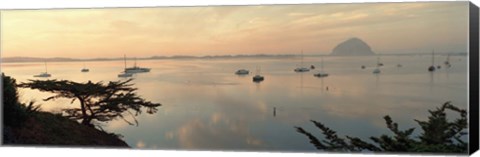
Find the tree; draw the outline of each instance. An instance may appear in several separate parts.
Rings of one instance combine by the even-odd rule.
[[[29,102],[29,104],[19,103],[19,97],[16,85],[16,81],[13,77],[6,76],[2,72],[2,81],[3,85],[2,92],[2,109],[1,109],[3,117],[2,126],[2,135],[3,143],[13,143],[17,142],[12,129],[16,128],[20,128],[25,125],[28,118],[36,115],[40,109],[40,105],[34,105],[33,101]]]
[[[415,152],[444,153],[467,153],[469,144],[461,139],[462,136],[467,135],[466,130],[468,125],[466,116],[467,116],[466,110],[455,107],[450,102],[446,102],[442,106],[433,111],[429,110],[430,115],[427,121],[414,120],[420,125],[423,132],[416,138],[410,137],[416,128],[410,128],[403,131],[398,129],[398,124],[393,122],[389,115],[384,117],[389,130],[393,132],[393,137],[386,135],[382,135],[379,137],[370,137],[374,144],[363,141],[360,138],[347,136],[348,142],[344,139],[337,136],[336,132],[317,121],[311,120],[317,128],[319,128],[325,136],[326,140],[320,140],[309,132],[300,127],[295,127],[296,131],[308,137],[313,145],[320,150],[356,152],[366,150],[377,152]],[[460,114],[460,118],[450,122],[446,119],[446,109]]]
[[[124,81],[111,81],[105,84],[102,82],[93,83],[89,81],[86,83],[81,83],[65,80],[30,80],[26,83],[22,83],[18,85],[19,87],[26,88],[36,89],[41,91],[54,93],[55,95],[44,99],[44,101],[53,100],[59,98],[63,98],[72,99],[71,103],[77,100],[80,102],[80,108],[71,108],[62,110],[68,115],[66,117],[76,120],[81,120],[81,124],[93,127],[92,120],[103,122],[112,120],[115,118],[120,118],[132,126],[134,124],[125,118],[126,114],[130,115],[138,126],[138,123],[135,117],[142,112],[141,108],[146,108],[148,114],[152,114],[156,112],[161,104],[147,101],[135,94],[137,88],[133,88],[131,83],[132,79]]]
[[[18,92],[16,86],[16,81],[15,79],[8,76],[6,76],[2,73],[3,88],[2,92],[3,104],[3,124],[7,126],[18,126],[22,124],[25,119],[26,121],[26,113],[22,109],[21,105],[18,100]]]

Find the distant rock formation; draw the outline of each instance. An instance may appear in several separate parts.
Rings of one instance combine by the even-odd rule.
[[[360,39],[355,37],[350,39],[349,39],[337,45],[333,50],[331,54],[332,55],[346,56],[361,55],[373,55],[375,54],[371,49],[369,45]]]

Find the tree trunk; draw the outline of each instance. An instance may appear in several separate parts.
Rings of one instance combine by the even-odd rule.
[[[86,112],[85,101],[85,100],[79,97],[78,99],[79,99],[81,107],[82,115],[82,124],[88,126],[92,126],[92,124],[90,124],[91,119],[88,116]]]

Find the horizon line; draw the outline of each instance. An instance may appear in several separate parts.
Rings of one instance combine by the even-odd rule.
[[[143,60],[158,59],[194,59],[217,58],[241,58],[264,57],[292,57],[301,56],[301,54],[263,54],[247,54],[225,55],[205,55],[201,56],[187,55],[158,56],[154,55],[149,57],[127,57],[128,60],[135,59]],[[113,57],[109,58],[105,57],[91,58],[82,58],[60,57],[47,57],[49,58],[35,57],[16,56],[12,57],[1,57],[1,62],[31,62],[54,61],[60,61],[58,62],[67,61],[111,61],[125,59],[122,57]],[[330,56],[334,57],[353,56],[351,57],[360,56],[358,57],[367,56],[380,56],[403,55],[431,55],[431,52],[421,53],[417,53],[411,52],[413,53],[387,53],[389,54],[381,53],[377,53],[369,55],[343,55],[321,54],[304,54],[304,56],[309,56],[313,57],[318,56]],[[440,55],[464,55],[469,53],[467,52],[448,52],[444,53],[434,53]],[[9,59],[26,59],[24,60],[7,60]]]

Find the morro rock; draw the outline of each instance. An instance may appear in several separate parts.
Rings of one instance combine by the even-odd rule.
[[[358,38],[351,38],[337,45],[333,50],[331,54],[332,55],[346,56],[359,55],[373,55],[375,54],[371,49],[369,45],[360,39]]]

